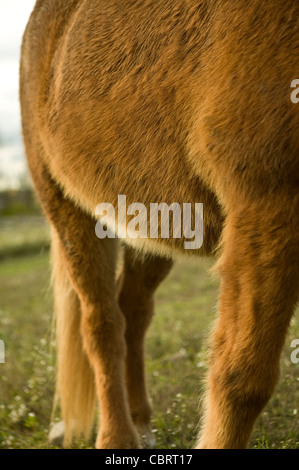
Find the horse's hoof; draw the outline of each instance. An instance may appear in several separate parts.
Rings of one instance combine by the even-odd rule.
[[[99,449],[140,449],[140,440],[137,432],[136,431],[135,427],[131,427],[133,428],[129,428],[122,430],[118,429],[117,435],[113,430],[109,432],[105,431],[106,430],[101,429],[96,441],[96,448]]]
[[[63,446],[65,427],[64,429],[64,424],[63,420],[58,422],[52,423],[49,433],[49,443],[54,446],[58,446],[61,447]]]

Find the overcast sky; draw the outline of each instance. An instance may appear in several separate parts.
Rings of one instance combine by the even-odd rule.
[[[27,22],[36,0],[0,0],[0,59],[2,60],[6,58],[18,57],[19,49],[23,33]]]
[[[19,60],[20,48],[23,34],[31,12],[35,4],[35,0],[0,0],[0,143],[2,143],[0,150],[0,173],[5,174],[5,178],[0,181],[0,189],[3,185],[3,181],[9,186],[14,186],[18,177],[24,170],[24,158],[22,152],[22,142],[20,132],[20,116],[18,95],[19,67]]]

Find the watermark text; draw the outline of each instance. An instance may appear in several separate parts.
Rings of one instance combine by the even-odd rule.
[[[291,94],[291,99],[292,103],[297,104],[299,103],[299,79],[294,79],[291,83],[291,88],[295,88],[295,89]]]
[[[291,348],[294,348],[293,352],[292,352],[290,357],[293,364],[298,364],[299,362],[299,339],[294,339],[291,343]]]
[[[114,206],[109,203],[101,203],[96,208],[95,214],[99,219],[96,225],[95,231],[98,238],[102,239],[107,238],[115,238],[117,233],[118,238],[145,238],[158,239],[159,237],[163,239],[170,238],[184,238],[184,248],[188,250],[201,248],[203,241],[203,203],[184,203],[181,205],[175,202],[169,205],[165,202],[161,203],[150,203],[148,208],[142,203],[136,202],[127,206],[127,199],[125,195],[119,195],[118,199],[117,216]]]

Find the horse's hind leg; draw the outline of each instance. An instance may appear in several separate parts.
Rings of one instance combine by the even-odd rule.
[[[35,169],[36,183],[46,214],[54,227],[60,242],[60,250],[59,254],[63,259],[71,283],[80,301],[81,309],[80,331],[73,335],[73,341],[77,341],[81,332],[83,345],[94,372],[96,388],[100,406],[100,430],[97,441],[97,448],[135,448],[139,446],[139,438],[131,417],[125,381],[125,358],[126,354],[125,333],[125,320],[117,301],[115,276],[116,254],[116,240],[107,238],[102,240],[96,238],[94,220],[64,196],[40,162]],[[66,385],[64,392],[66,400],[76,394],[76,390]],[[76,363],[76,356],[72,359]],[[71,431],[66,430],[68,435]]]
[[[204,425],[198,448],[242,448],[247,447],[255,420],[271,396],[279,375],[279,361],[287,330],[298,298],[299,276],[299,242],[298,197],[280,195],[278,199],[245,205],[241,211],[229,213],[224,236],[224,251],[219,264],[219,270],[221,277],[220,314],[213,336]]]
[[[125,331],[125,321],[118,305],[116,297],[115,274],[116,241],[112,239],[96,240],[94,233],[94,222],[79,211],[74,207],[67,223],[71,225],[68,233],[63,233],[66,263],[68,264],[70,276],[80,299],[82,315],[81,324],[81,332],[85,349],[94,371],[97,391],[100,405],[100,432],[97,442],[97,448],[133,448],[138,447],[138,439],[131,419],[127,397],[125,382],[125,364],[126,348],[124,335]]]
[[[146,255],[143,257],[138,257],[131,247],[126,247],[125,250],[122,286],[119,297],[119,305],[126,319],[126,336],[127,350],[126,367],[127,387],[132,418],[140,434],[144,439],[146,445],[151,447],[154,445],[154,441],[150,426],[151,408],[146,388],[144,366],[144,344],[145,334],[153,316],[154,302],[154,293],[159,284],[168,274],[172,266],[172,261],[166,258],[154,255]]]

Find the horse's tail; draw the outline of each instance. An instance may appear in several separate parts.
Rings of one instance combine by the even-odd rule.
[[[57,366],[56,392],[54,401],[53,414],[59,403],[61,410],[61,415],[64,425],[63,445],[67,446],[75,439],[80,437],[89,438],[93,426],[95,406],[95,391],[94,374],[84,350],[80,330],[81,314],[80,301],[69,279],[63,259],[63,254],[58,236],[52,229],[52,280],[54,288],[56,331]]]

